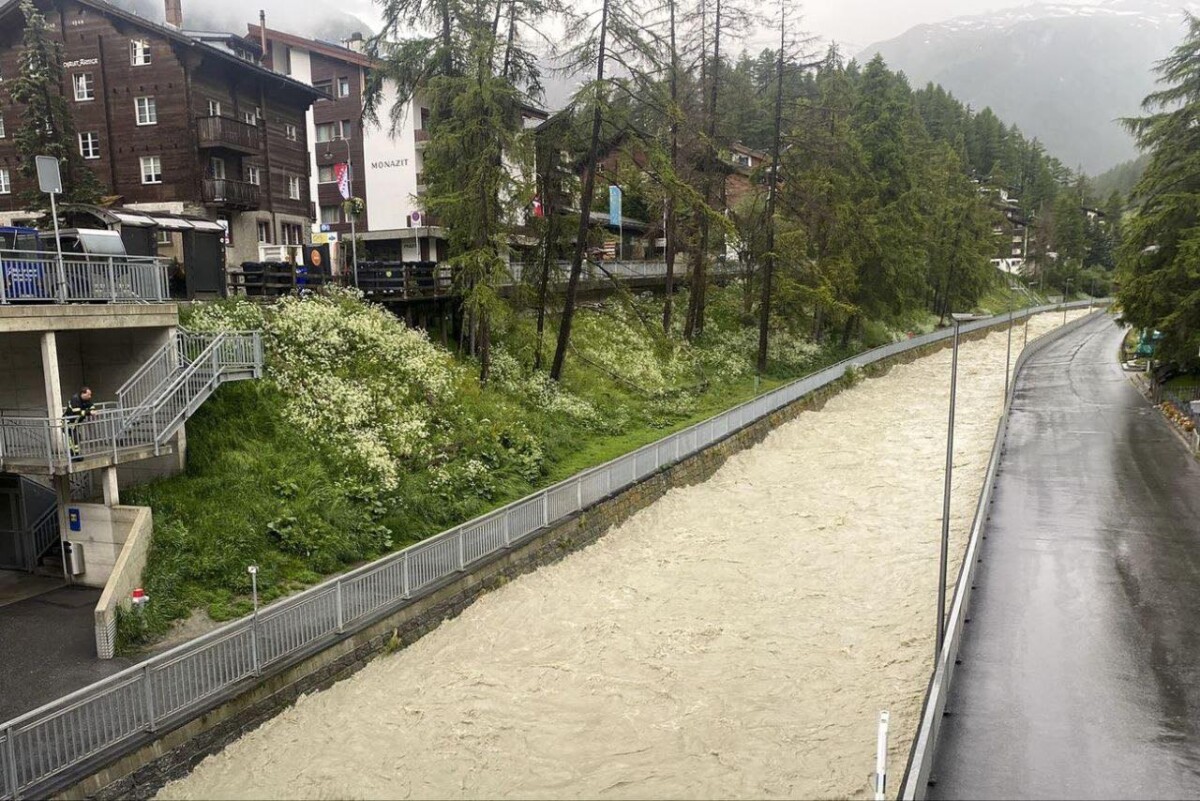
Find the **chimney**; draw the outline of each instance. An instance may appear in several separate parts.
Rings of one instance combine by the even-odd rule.
[[[165,0],[165,20],[167,26],[177,29],[182,29],[183,25],[182,0]]]
[[[268,42],[265,10],[260,10],[259,18],[260,38],[260,44],[263,56],[262,57],[264,66],[271,67],[272,63],[271,55],[268,46]]]
[[[365,44],[363,34],[359,32],[355,32],[350,35],[349,39],[344,42],[345,47],[355,52],[362,53],[365,51]]]

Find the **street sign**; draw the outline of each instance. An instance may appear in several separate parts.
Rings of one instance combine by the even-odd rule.
[[[40,191],[44,193],[61,194],[63,191],[59,160],[50,156],[37,156],[35,159]]]

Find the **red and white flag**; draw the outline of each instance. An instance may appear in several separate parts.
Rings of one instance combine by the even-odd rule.
[[[541,199],[537,197],[534,197],[533,202],[533,206],[532,208],[534,217],[540,218],[545,216],[543,205]]]
[[[340,193],[344,200],[349,200],[352,196],[350,172],[348,163],[338,163],[334,165],[334,176]]]

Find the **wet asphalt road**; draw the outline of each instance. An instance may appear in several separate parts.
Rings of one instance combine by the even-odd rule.
[[[1122,332],[1106,318],[1089,324],[1039,354],[1021,375],[971,612],[933,769],[931,798],[1200,798],[1200,467],[1159,414],[1133,388],[1116,359]]]

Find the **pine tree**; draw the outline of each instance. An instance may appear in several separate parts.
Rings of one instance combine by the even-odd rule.
[[[20,107],[21,124],[13,138],[22,163],[21,172],[32,182],[36,183],[35,156],[52,156],[60,162],[63,186],[62,202],[95,203],[102,197],[103,189],[96,177],[82,162],[68,105],[62,91],[64,79],[62,45],[50,36],[50,29],[45,18],[31,0],[22,0],[21,7],[25,22],[23,42],[19,57],[19,69],[11,90],[12,101]],[[30,208],[45,208],[47,197],[34,188],[23,198]]]
[[[1156,329],[1164,333],[1163,357],[1194,365],[1200,341],[1200,222],[1200,19],[1189,13],[1187,38],[1156,68],[1164,88],[1147,97],[1143,106],[1147,115],[1125,121],[1141,148],[1151,154],[1151,162],[1133,194],[1138,209],[1128,224],[1118,261],[1123,284],[1118,295],[1125,319],[1137,326]]]

